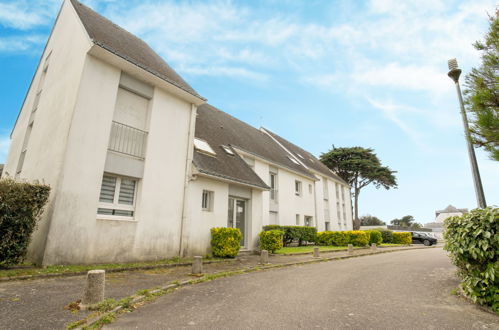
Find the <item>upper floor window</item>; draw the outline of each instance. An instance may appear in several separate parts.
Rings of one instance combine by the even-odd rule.
[[[296,217],[296,222],[295,222],[298,227],[300,224],[300,215],[298,214],[296,214],[295,219]]]
[[[269,174],[270,192],[270,199],[274,201],[278,200],[277,199],[277,174],[272,172],[269,173]]]
[[[133,218],[135,210],[135,199],[137,187],[137,180],[132,178],[117,176],[105,173],[102,180],[101,189],[99,199],[99,205],[97,213],[101,215],[113,216],[117,217]]]
[[[198,150],[202,152],[207,153],[212,155],[216,155],[215,151],[214,151],[208,143],[204,140],[197,138],[195,138],[194,141],[194,147]]]
[[[203,189],[202,198],[202,210],[207,211],[212,211],[213,209],[213,197],[214,193],[212,191],[204,190]]]
[[[300,196],[301,196],[302,192],[302,182],[297,180],[295,180],[295,195]]]
[[[295,158],[288,156],[288,159],[292,161],[294,164],[299,165],[299,163]]]
[[[328,182],[326,178],[323,178],[323,199],[327,201],[329,198]]]
[[[340,196],[339,193],[339,184],[337,183],[335,183],[336,194],[336,198],[338,201]]]

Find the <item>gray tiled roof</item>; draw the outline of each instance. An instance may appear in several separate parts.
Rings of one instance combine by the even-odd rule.
[[[270,134],[274,138],[289,151],[299,160],[309,168],[314,170],[326,176],[331,177],[338,181],[348,184],[343,179],[333,172],[325,165],[318,159],[313,155],[307,151],[290,142],[276,134],[265,128],[263,129]]]
[[[466,208],[459,209],[457,208],[452,205],[448,205],[444,210],[438,210],[435,212],[437,216],[442,213],[467,213],[468,211],[468,209]]]
[[[145,70],[172,84],[197,97],[202,98],[197,92],[174,71],[155,51],[151,49],[147,43],[130,33],[76,0],[70,0],[74,7],[87,32],[94,43],[99,46]]]
[[[288,158],[287,152],[283,149],[265,133],[251,126],[208,104],[203,104],[198,109],[198,116],[196,120],[195,136],[200,139],[207,141],[217,154],[216,157],[211,156],[198,152],[194,152],[194,164],[198,170],[205,173],[257,186],[269,188],[255,173],[237,153],[233,156],[226,153],[221,147],[223,145],[230,146],[247,152],[253,154],[278,165],[289,169],[309,178],[315,180],[315,176],[302,166],[294,163]]]

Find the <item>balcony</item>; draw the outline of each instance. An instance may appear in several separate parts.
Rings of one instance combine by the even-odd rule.
[[[110,135],[108,150],[119,153],[124,154],[142,159],[144,159],[145,155],[145,151],[148,132],[117,122],[113,121],[111,129],[111,137]]]

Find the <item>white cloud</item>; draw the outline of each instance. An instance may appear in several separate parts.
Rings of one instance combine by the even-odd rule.
[[[18,36],[0,37],[0,52],[7,53],[26,51],[30,50],[34,48],[42,45],[46,40],[46,36],[40,35],[20,35]]]
[[[204,76],[224,76],[236,78],[247,79],[259,81],[263,81],[267,80],[267,76],[261,73],[251,71],[244,68],[232,67],[217,66],[203,67],[196,67],[191,66],[187,67],[181,68],[179,71],[184,72],[190,74]]]
[[[40,2],[35,7],[32,2],[31,2],[20,0],[22,1],[15,1],[4,3],[0,3],[0,25],[11,28],[22,30],[27,30],[37,26],[46,25],[53,15],[55,8],[59,5],[59,1],[53,0]]]
[[[0,163],[5,163],[10,145],[10,141],[11,141],[9,136],[0,136]]]

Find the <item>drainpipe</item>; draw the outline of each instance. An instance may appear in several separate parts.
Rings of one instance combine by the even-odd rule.
[[[191,103],[191,112],[189,124],[188,139],[188,145],[186,161],[185,168],[185,176],[183,196],[182,207],[182,214],[180,226],[179,243],[179,258],[183,258],[184,240],[185,225],[187,221],[188,211],[188,205],[187,201],[188,197],[188,187],[191,180],[191,176],[193,156],[194,149],[193,144],[197,111],[197,106]]]

